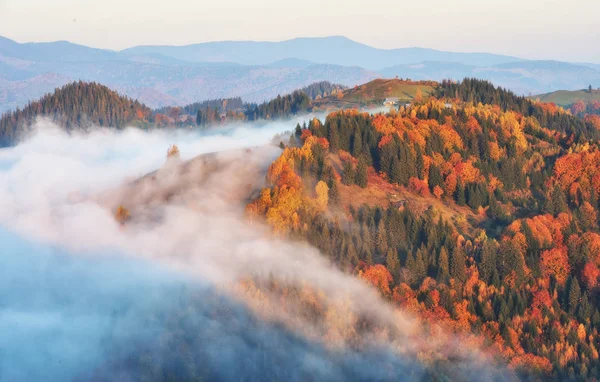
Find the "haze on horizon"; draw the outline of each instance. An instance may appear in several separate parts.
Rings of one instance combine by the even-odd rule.
[[[0,0],[0,35],[21,42],[34,42],[64,40],[93,47],[118,50],[137,45],[182,45],[212,41],[236,40],[278,41],[299,37],[316,37],[343,35],[356,41],[380,48],[420,47],[459,52],[486,52],[511,55],[531,59],[551,59],[575,62],[600,62],[600,52],[597,42],[600,38],[596,15],[600,12],[600,3],[595,0],[574,0],[569,2],[558,0],[495,0],[483,2],[479,0],[400,2],[396,0],[380,0],[367,9],[364,2],[333,0],[324,4],[318,0],[308,0],[293,3],[274,0],[211,2],[184,0],[160,1],[122,0],[106,0],[102,2],[87,0]]]

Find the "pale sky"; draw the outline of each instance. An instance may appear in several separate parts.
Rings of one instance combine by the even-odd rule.
[[[147,44],[181,45],[201,42],[227,40],[250,40],[277,41],[298,37],[343,35],[357,41],[381,48],[395,48],[416,46],[450,51],[499,53],[528,58],[600,63],[600,0],[379,0],[375,1],[339,0],[164,0],[0,0],[0,35],[22,42],[66,40],[84,45],[117,50],[136,45]]]

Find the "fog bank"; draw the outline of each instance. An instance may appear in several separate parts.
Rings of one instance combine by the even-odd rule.
[[[31,380],[43,375],[55,379],[137,380],[140,374],[150,379],[203,377],[212,380],[250,379],[319,380],[376,380],[417,379],[439,369],[446,375],[472,380],[513,378],[512,373],[495,367],[476,350],[460,345],[461,339],[440,331],[436,337],[427,334],[418,321],[386,304],[375,291],[354,277],[339,272],[314,249],[304,244],[274,238],[265,227],[247,222],[242,208],[251,192],[263,186],[265,169],[281,151],[269,143],[274,135],[294,128],[296,121],[236,126],[201,134],[191,131],[156,131],[149,133],[131,129],[118,133],[102,129],[87,135],[67,135],[42,121],[35,136],[17,147],[0,150],[0,223],[5,252],[1,259],[9,277],[0,280],[0,346],[2,350],[0,374],[16,380]],[[273,279],[300,293],[297,301],[265,287]],[[113,218],[120,204],[130,210],[131,218],[123,227]],[[305,302],[313,294],[321,307],[316,319],[307,313]],[[166,161],[166,150],[173,143],[178,145],[182,158]],[[204,152],[214,154],[191,159]]]

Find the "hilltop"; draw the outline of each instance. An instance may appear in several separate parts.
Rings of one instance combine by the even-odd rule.
[[[139,102],[123,96],[105,86],[95,83],[87,83],[79,81],[64,86],[46,95],[37,101],[29,103],[26,107],[4,114],[0,120],[0,144],[5,145],[15,143],[39,117],[47,118],[68,130],[83,129],[93,126],[100,126],[116,128],[122,128],[128,125],[141,126],[148,122],[153,111]]]
[[[314,103],[316,108],[349,108],[375,106],[382,106],[385,99],[390,98],[398,98],[393,102],[400,103],[410,102],[420,93],[419,97],[425,97],[430,95],[439,84],[433,81],[414,81],[398,79],[377,79],[362,85],[355,86],[331,96],[322,98]]]
[[[583,101],[585,103],[589,103],[593,101],[597,101],[600,102],[600,89],[592,89],[591,92],[587,89],[582,89],[580,90],[575,90],[571,91],[567,90],[560,90],[553,92],[529,97],[532,99],[538,99],[543,102],[551,102],[564,107],[568,107],[579,101]]]

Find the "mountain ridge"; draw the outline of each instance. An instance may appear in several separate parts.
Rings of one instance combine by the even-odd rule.
[[[441,81],[445,79],[481,78],[523,95],[546,93],[561,89],[577,89],[600,84],[600,66],[554,61],[524,60],[516,57],[481,53],[454,53],[422,48],[379,49],[339,36],[316,38],[306,37],[277,42],[230,41],[203,43],[180,46],[142,46],[116,51],[92,48],[67,42],[19,43],[4,37],[0,41],[0,112],[24,106],[31,100],[44,95],[50,86],[59,87],[70,81],[100,82],[128,96],[136,98],[154,108],[187,104],[218,98],[243,97],[245,102],[262,102],[318,81],[329,81],[350,87],[377,78],[398,78]],[[38,83],[42,75],[57,78],[54,83]],[[20,92],[21,88],[28,88],[28,93]]]

